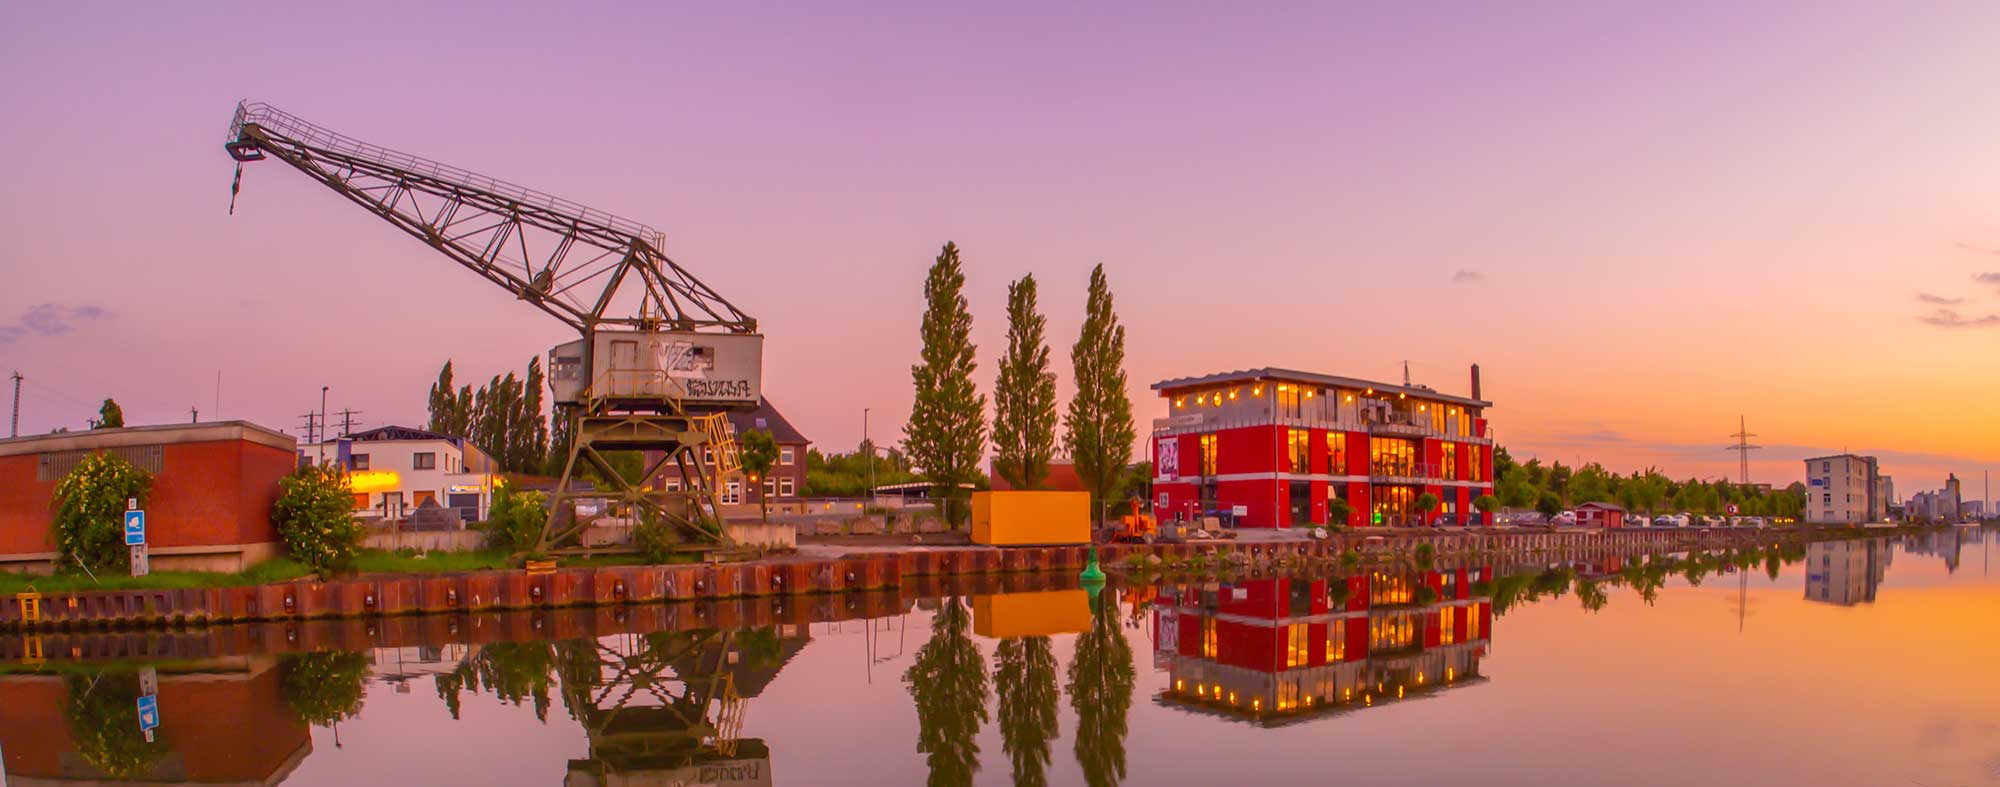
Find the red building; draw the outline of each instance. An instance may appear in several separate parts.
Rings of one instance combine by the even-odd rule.
[[[1493,442],[1485,411],[1492,404],[1479,398],[1479,372],[1472,366],[1470,396],[1449,395],[1421,385],[1398,385],[1284,369],[1266,368],[1162,381],[1151,386],[1167,401],[1169,416],[1156,421],[1153,437],[1155,507],[1161,518],[1226,517],[1243,527],[1277,527],[1327,524],[1328,501],[1338,499],[1349,504],[1348,525],[1491,524],[1490,516],[1477,513],[1472,501],[1493,491]],[[1439,505],[1422,514],[1417,501],[1425,494],[1435,495]]]
[[[205,570],[238,571],[281,551],[270,511],[279,491],[279,481],[298,465],[295,438],[243,421],[226,421],[196,424],[100,429],[0,440],[0,569],[49,569],[54,558],[53,491],[57,483],[86,456],[99,452],[118,455],[152,475],[153,483],[145,503],[152,566],[158,570]]]
[[[1577,525],[1586,527],[1623,528],[1626,511],[1621,507],[1613,504],[1600,502],[1588,502],[1575,507]]]
[[[1470,592],[1473,584],[1490,578],[1490,569],[1478,568],[1396,575],[1377,573],[1330,579],[1271,578],[1221,584],[1210,589],[1195,585],[1165,587],[1154,605],[1155,664],[1168,672],[1169,683],[1161,698],[1167,705],[1274,725],[1428,693],[1481,680],[1479,662],[1491,647],[1492,603]]]

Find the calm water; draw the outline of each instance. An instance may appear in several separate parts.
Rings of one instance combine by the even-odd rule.
[[[1231,784],[1270,780],[1359,784],[1657,784],[2000,785],[2000,586],[1991,531],[1961,530],[1917,538],[1826,543],[1787,552],[1582,565],[1385,571],[1338,578],[1339,569],[1219,581],[1185,579],[1112,586],[1094,601],[1081,589],[954,589],[955,597],[877,598],[856,615],[824,602],[819,623],[730,630],[688,625],[592,638],[537,638],[604,611],[395,623],[437,633],[426,645],[297,653],[301,639],[365,643],[384,634],[357,621],[303,630],[273,624],[183,640],[171,658],[150,661],[101,643],[50,639],[39,663],[18,645],[0,675],[0,752],[7,785],[79,784],[109,778],[188,783],[658,785],[691,784]],[[136,698],[155,679],[160,723],[151,744],[139,732]],[[642,630],[650,618],[619,613],[618,623]]]

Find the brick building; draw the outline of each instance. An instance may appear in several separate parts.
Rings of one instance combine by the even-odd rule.
[[[755,410],[730,412],[728,416],[739,444],[745,435],[752,430],[770,432],[779,450],[779,455],[770,473],[759,484],[751,485],[740,470],[723,477],[719,497],[722,504],[754,504],[765,498],[774,503],[804,496],[806,477],[806,456],[811,444],[766,398],[761,398]],[[671,490],[682,489],[690,480],[683,477],[678,467],[668,464],[660,468],[650,480],[655,487]],[[645,461],[649,468],[660,459],[660,452],[646,452]],[[702,461],[713,466],[714,458],[710,451],[704,450]]]
[[[1168,416],[1154,421],[1154,504],[1161,518],[1218,516],[1252,528],[1326,524],[1328,500],[1343,500],[1350,506],[1349,525],[1490,524],[1490,517],[1478,515],[1471,503],[1493,490],[1491,430],[1484,412],[1492,404],[1479,398],[1478,367],[1473,366],[1470,396],[1445,394],[1423,385],[1397,385],[1323,374],[1267,368],[1161,381],[1152,386],[1167,403]],[[1416,503],[1426,493],[1436,496],[1440,504],[1425,515]]]
[[[57,482],[88,454],[102,452],[120,456],[153,475],[153,485],[145,503],[151,562],[159,570],[240,570],[282,550],[270,514],[282,479],[296,465],[295,438],[244,421],[105,429],[0,440],[0,568],[47,569],[54,557],[52,494]]]

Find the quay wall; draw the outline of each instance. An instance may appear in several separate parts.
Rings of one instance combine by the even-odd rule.
[[[848,593],[915,587],[922,578],[1011,574],[1075,574],[1088,562],[1088,546],[929,548],[854,554],[828,560],[778,558],[742,563],[657,565],[559,569],[549,573],[503,570],[442,574],[372,574],[324,581],[309,579],[244,587],[57,592],[32,600],[19,595],[0,597],[0,630],[60,630],[340,618],[378,618],[440,612],[476,613],[496,610],[628,605],[663,602]],[[1414,554],[1420,545],[1430,545],[1440,566],[1472,562],[1590,562],[1617,556],[1768,545],[1812,540],[1812,530],[1748,531],[1575,531],[1540,533],[1340,533],[1321,541],[1210,541],[1176,544],[1108,544],[1097,547],[1101,563],[1114,567],[1136,556],[1158,555],[1164,562],[1213,555],[1258,563],[1282,560],[1330,560],[1351,549],[1368,558]]]

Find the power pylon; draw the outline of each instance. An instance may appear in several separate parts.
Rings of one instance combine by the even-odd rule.
[[[1739,431],[1729,436],[1738,440],[1734,445],[1726,446],[1726,450],[1738,451],[1740,460],[1740,483],[1747,486],[1750,482],[1749,459],[1749,451],[1761,449],[1762,446],[1750,444],[1748,439],[1758,435],[1747,432],[1747,426],[1744,417],[1739,414]]]

